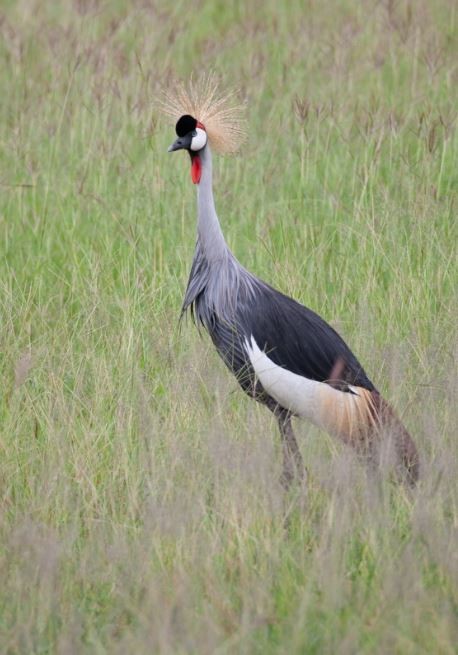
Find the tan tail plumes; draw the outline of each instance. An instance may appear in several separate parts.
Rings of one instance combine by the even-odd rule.
[[[404,471],[404,476],[409,484],[413,485],[418,481],[420,470],[420,464],[418,451],[412,438],[392,408],[376,390],[372,392],[373,405],[378,427],[378,431],[384,436],[393,439],[396,456]]]
[[[246,139],[246,123],[244,117],[244,106],[237,101],[236,91],[220,92],[217,80],[214,74],[209,74],[195,80],[191,79],[188,84],[181,82],[176,82],[168,89],[164,91],[158,103],[160,111],[175,123],[183,115],[190,114],[204,125],[211,145],[214,150],[223,154],[236,152]]]
[[[329,398],[327,402],[323,404],[323,425],[331,432],[360,452],[375,460],[377,450],[383,446],[385,439],[391,439],[397,461],[402,470],[402,476],[411,484],[415,484],[419,476],[419,456],[415,445],[411,437],[394,411],[377,391],[372,391],[359,387],[354,387],[354,394],[340,392],[339,403],[335,403],[335,397]]]

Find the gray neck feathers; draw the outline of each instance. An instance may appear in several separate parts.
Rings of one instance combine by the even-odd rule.
[[[182,309],[182,314],[190,307],[197,319],[210,329],[215,317],[232,323],[236,318],[237,304],[248,302],[254,293],[256,285],[261,283],[240,265],[228,247],[223,235],[214,204],[212,184],[212,161],[210,149],[208,145],[199,154],[202,166],[201,179],[197,189],[198,216],[197,239],[191,271]]]
[[[212,156],[208,144],[200,154],[202,169],[201,180],[197,187],[198,223],[197,248],[201,251],[209,263],[219,262],[227,257],[229,250],[224,238],[216,212],[213,196],[212,179]]]

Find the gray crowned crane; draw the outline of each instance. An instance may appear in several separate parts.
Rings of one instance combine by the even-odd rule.
[[[270,409],[278,421],[282,441],[283,459],[282,482],[287,488],[294,478],[304,478],[305,469],[292,427],[292,417],[306,418],[318,427],[339,438],[372,460],[382,439],[389,437],[393,439],[398,469],[409,483],[415,483],[419,473],[418,453],[412,438],[368,377],[358,360],[337,332],[316,313],[275,289],[245,269],[237,260],[226,243],[217,215],[213,198],[212,149],[224,153],[236,151],[243,140],[243,128],[238,108],[233,106],[231,93],[218,98],[216,86],[207,81],[202,88],[177,86],[174,95],[165,93],[162,110],[175,121],[177,138],[169,148],[170,152],[186,150],[190,157],[192,182],[197,186],[197,237],[193,261],[182,309],[182,315],[189,309],[195,321],[206,329],[221,357],[245,392]]]

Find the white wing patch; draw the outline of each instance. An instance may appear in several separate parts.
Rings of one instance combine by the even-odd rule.
[[[310,420],[317,426],[342,437],[350,438],[360,432],[362,427],[367,428],[369,419],[368,406],[365,390],[358,387],[352,387],[353,394],[340,391],[323,382],[315,381],[294,373],[274,363],[265,352],[261,351],[253,336],[245,342],[246,350],[256,375],[264,389],[276,402],[296,415]]]

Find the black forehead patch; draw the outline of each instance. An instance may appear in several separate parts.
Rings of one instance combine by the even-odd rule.
[[[176,124],[176,133],[178,137],[182,137],[190,132],[195,130],[197,125],[197,120],[190,115],[182,115]]]

